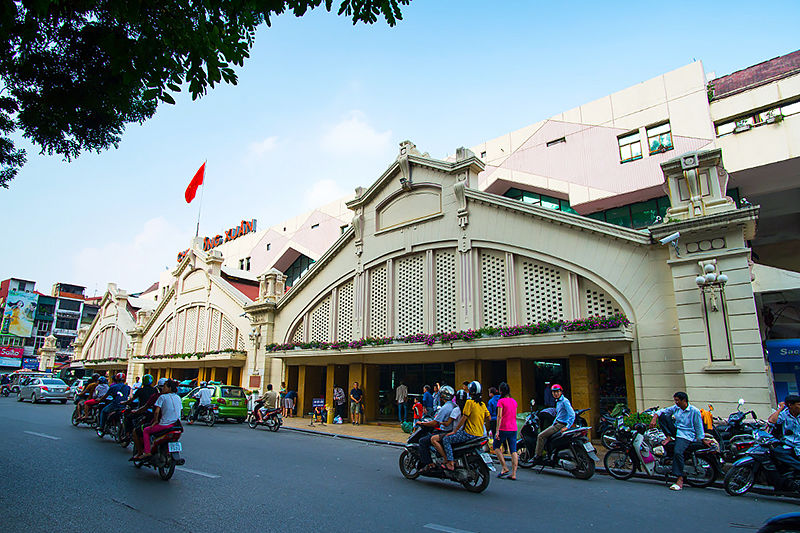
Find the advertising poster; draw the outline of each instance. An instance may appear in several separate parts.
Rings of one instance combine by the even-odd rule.
[[[7,347],[0,347],[0,366],[19,368],[22,363],[22,356],[24,351],[24,347],[15,347],[9,346]]]
[[[20,337],[28,337],[32,334],[38,297],[36,293],[15,291],[11,290],[8,294],[0,326],[0,335],[12,335]]]

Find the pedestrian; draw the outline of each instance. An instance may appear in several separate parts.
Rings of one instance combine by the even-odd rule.
[[[346,399],[344,390],[336,384],[334,384],[333,393],[333,397],[335,416],[337,416],[343,420],[346,415],[345,409]]]
[[[516,480],[516,475],[518,463],[518,456],[516,448],[517,432],[517,423],[516,419],[517,409],[517,403],[510,395],[510,387],[504,382],[499,385],[499,395],[495,394],[494,398],[500,398],[496,403],[497,416],[496,417],[497,427],[494,434],[493,450],[501,465],[501,471],[498,475],[499,478],[506,478],[510,480]],[[511,455],[511,468],[510,473],[507,467],[503,453],[502,447],[505,442]]]
[[[575,413],[568,399],[564,396],[562,387],[558,384],[553,384],[550,388],[556,407],[556,416],[552,425],[540,432],[537,438],[537,443],[534,457],[534,461],[540,462],[542,460],[541,456],[544,450],[544,446],[548,437],[558,432],[562,432],[569,428],[574,424],[575,418]]]
[[[431,385],[425,385],[422,389],[422,405],[425,409],[425,414],[429,415],[429,416],[433,415],[433,394],[431,394]]]
[[[494,387],[490,387],[489,392],[489,399],[487,402],[487,409],[490,413],[489,434],[491,438],[495,434],[497,427],[497,406],[500,396],[498,393],[498,389]]]
[[[401,379],[400,383],[396,389],[396,402],[398,410],[398,415],[400,423],[404,422],[407,417],[407,409],[408,389],[404,382]]]
[[[360,425],[363,409],[363,391],[359,387],[359,383],[354,381],[353,386],[350,392],[350,401],[351,423],[354,425]]]
[[[685,459],[684,453],[693,443],[702,441],[706,445],[710,445],[711,441],[706,439],[701,416],[699,409],[689,404],[688,396],[685,392],[679,391],[673,395],[675,405],[657,411],[653,416],[650,423],[651,428],[655,427],[657,420],[663,432],[669,437],[675,437],[674,452],[672,466],[672,472],[676,477],[676,481],[670,486],[670,490],[678,491],[683,489]]]

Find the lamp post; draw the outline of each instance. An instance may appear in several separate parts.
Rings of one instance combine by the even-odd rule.
[[[725,285],[728,281],[728,276],[721,272],[717,272],[716,259],[710,261],[698,262],[702,270],[702,274],[696,277],[695,281],[702,294],[708,293],[710,297],[711,310],[715,312],[719,311],[719,307],[717,297],[722,295]]]

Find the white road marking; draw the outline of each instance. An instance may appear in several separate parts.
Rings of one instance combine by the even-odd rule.
[[[24,433],[49,439],[54,440],[59,440],[62,438],[41,433],[29,431],[24,431]]]
[[[213,479],[220,478],[220,476],[200,471],[187,468],[185,467],[179,466],[175,469],[185,472],[205,477]]]
[[[423,526],[425,528],[443,532],[448,533],[474,533],[466,530],[459,529],[437,524],[430,523]]]

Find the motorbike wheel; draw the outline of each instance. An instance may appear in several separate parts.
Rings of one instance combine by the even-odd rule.
[[[79,417],[77,410],[73,410],[72,416],[71,417],[71,421],[72,425],[77,427],[80,424]]]
[[[534,464],[533,458],[531,452],[526,448],[518,448],[518,466],[522,468],[533,468]]]
[[[691,468],[696,471],[701,471],[702,475],[699,476],[695,474],[685,476],[686,481],[690,486],[698,488],[704,488],[712,485],[716,477],[716,472],[712,464],[708,461],[700,457],[693,459],[697,461]]]
[[[604,465],[608,473],[614,478],[620,480],[626,480],[632,477],[636,471],[636,466],[633,462],[627,451],[623,450],[611,450],[604,456]]]
[[[158,467],[158,473],[162,480],[167,481],[173,476],[175,469],[176,464],[171,455],[168,453],[167,459],[164,465]]]
[[[475,460],[474,459],[470,462],[470,466],[477,475],[476,479],[468,481],[462,482],[462,486],[467,490],[474,493],[479,493],[483,491],[488,487],[490,480],[490,472],[488,466],[481,459]]]
[[[418,478],[420,474],[419,467],[419,460],[416,454],[412,453],[407,450],[404,450],[399,457],[399,468],[404,477],[411,480]]]
[[[734,466],[726,473],[724,480],[724,488],[727,493],[732,496],[742,495],[749,491],[753,485],[755,480],[755,464],[745,464]]]
[[[578,468],[570,472],[575,477],[579,479],[586,480],[590,479],[595,474],[595,463],[589,456],[585,449],[579,448],[574,456],[578,465]]]
[[[251,429],[255,429],[258,425],[258,423],[257,419],[254,415],[250,415],[247,420],[248,424]]]
[[[603,446],[608,449],[611,449],[616,441],[614,437],[615,437],[616,432],[614,428],[609,427],[602,432],[600,439]]]

